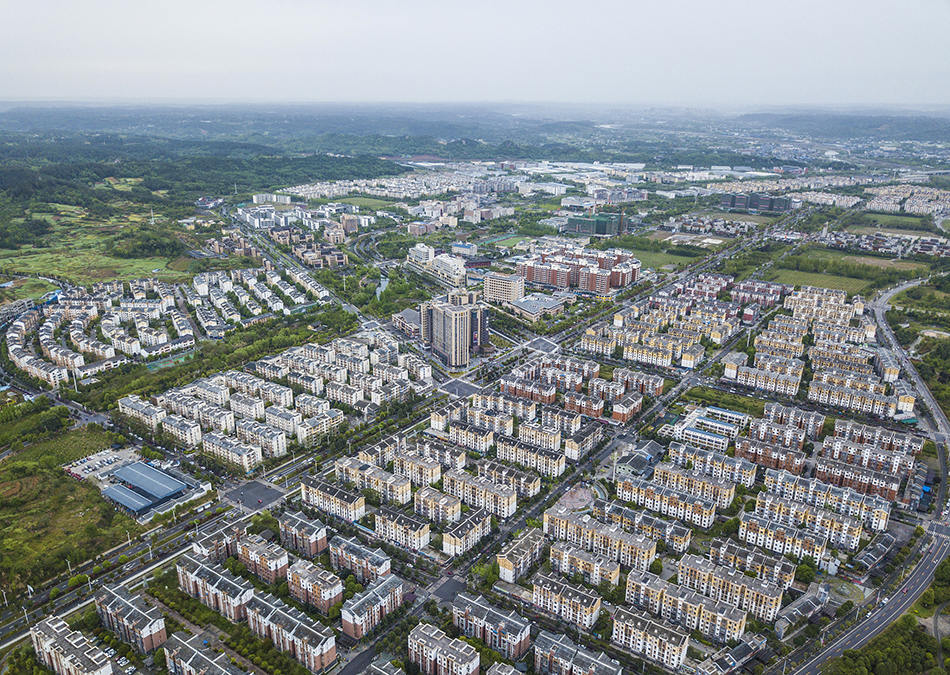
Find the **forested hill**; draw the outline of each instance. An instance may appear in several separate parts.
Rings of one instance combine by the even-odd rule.
[[[791,114],[775,113],[756,113],[738,116],[737,121],[762,129],[773,130],[783,130],[823,139],[838,139],[871,138],[894,141],[903,140],[932,141],[950,141],[950,119],[943,117],[935,117],[919,115],[855,115],[812,113]]]
[[[236,184],[240,192],[249,193],[313,181],[370,178],[401,173],[406,170],[396,163],[369,156],[342,157],[314,154],[282,153],[270,147],[251,143],[187,141],[99,134],[37,135],[0,134],[0,194],[8,204],[24,206],[34,202],[81,206],[101,215],[110,194],[94,188],[94,184],[108,178],[142,179],[127,196],[141,202],[173,205],[191,202],[196,196],[232,193]]]

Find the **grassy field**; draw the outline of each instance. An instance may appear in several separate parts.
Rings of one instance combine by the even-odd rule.
[[[0,268],[16,272],[31,273],[54,274],[68,278],[72,282],[80,284],[89,284],[97,281],[155,276],[167,281],[186,281],[190,275],[167,268],[170,262],[167,258],[121,259],[105,255],[97,250],[87,249],[52,248],[48,249],[24,249],[20,251],[0,251]]]
[[[844,290],[850,294],[858,294],[869,285],[869,281],[860,279],[812,273],[801,272],[794,270],[778,270],[767,275],[769,281],[775,281],[780,283],[796,285],[809,285]]]
[[[138,524],[106,503],[94,485],[67,477],[59,467],[63,463],[77,459],[107,447],[111,441],[106,433],[96,428],[65,432],[55,438],[28,447],[0,464],[0,578],[6,587],[21,587],[26,583],[34,584],[65,569],[67,557],[74,565],[126,540],[126,530],[134,536],[143,530]]]
[[[338,200],[340,202],[350,204],[363,208],[373,210],[378,210],[390,205],[393,202],[385,200],[369,197],[349,197]]]
[[[909,289],[894,296],[891,305],[907,308],[930,310],[936,309],[943,310],[950,306],[950,294],[938,290],[930,286],[923,285],[913,294],[922,296],[917,299],[908,294],[915,289]]]
[[[871,235],[879,233],[896,236],[912,236],[916,237],[927,236],[934,236],[927,232],[903,229],[868,226],[861,226],[852,226],[847,228],[847,231],[854,234],[864,234]]]
[[[513,247],[522,242],[528,240],[532,239],[531,237],[521,236],[513,236],[494,242],[495,245],[503,247]]]
[[[867,213],[864,216],[864,220],[883,226],[899,227],[910,225],[919,225],[922,221],[921,217],[915,216],[891,214]]]
[[[630,251],[641,263],[643,267],[658,269],[670,264],[678,266],[684,265],[696,259],[694,258],[674,255],[659,251],[648,251],[625,249]]]
[[[683,394],[680,400],[697,402],[703,405],[718,407],[745,413],[758,417],[763,416],[765,402],[755,398],[720,391],[705,387],[694,387]]]
[[[892,260],[869,256],[864,256],[848,255],[843,258],[844,261],[876,267],[892,269],[908,270],[917,269],[929,269],[929,266],[924,263],[902,260]]]
[[[0,304],[26,298],[38,299],[50,291],[55,290],[57,287],[41,279],[36,279],[14,278],[11,286],[0,288]],[[11,279],[7,278],[0,278],[0,283],[5,283]]]

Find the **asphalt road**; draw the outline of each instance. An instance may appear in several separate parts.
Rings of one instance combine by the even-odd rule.
[[[887,600],[872,610],[869,616],[820,652],[801,665],[792,675],[819,675],[821,666],[830,659],[838,657],[846,650],[860,648],[908,610],[916,600],[931,583],[934,571],[939,564],[950,552],[950,526],[943,522],[933,524],[931,530],[935,537],[934,543],[911,573]]]

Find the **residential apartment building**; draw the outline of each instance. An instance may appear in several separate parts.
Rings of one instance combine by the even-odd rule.
[[[340,578],[331,572],[320,567],[311,562],[303,560],[298,560],[288,567],[287,576],[287,582],[290,596],[298,602],[315,608],[323,614],[327,616],[331,607],[343,600],[344,587]]]
[[[482,454],[486,454],[494,442],[494,432],[489,429],[484,429],[468,424],[460,422],[453,422],[449,431],[449,437],[451,441],[456,444]]]
[[[554,634],[542,629],[535,641],[534,650],[534,664],[535,672],[544,675],[623,675],[623,670],[619,662],[608,658],[603,652],[599,654],[580,647],[562,634]]]
[[[175,415],[166,415],[163,419],[161,423],[162,432],[178,441],[183,447],[188,448],[192,447],[201,442],[202,437],[201,426],[195,421]]]
[[[517,492],[511,487],[499,485],[484,477],[475,477],[465,472],[457,470],[452,470],[445,473],[443,477],[443,488],[446,493],[458,497],[464,503],[473,507],[485,509],[491,514],[503,519],[511,517],[517,509]]]
[[[586,583],[596,586],[605,581],[615,585],[619,584],[620,570],[620,565],[615,561],[584,550],[575,545],[566,542],[556,541],[551,546],[550,559],[554,570],[567,577],[571,578],[576,574],[580,574]]]
[[[139,397],[135,395],[130,395],[119,399],[118,404],[119,413],[131,418],[143,424],[153,431],[157,430],[158,426],[166,416],[166,410],[152,405],[144,401]]]
[[[673,671],[679,671],[685,662],[687,649],[689,645],[689,636],[685,633],[637,612],[621,607],[615,612],[611,642],[621,648]]]
[[[398,476],[406,478],[415,486],[429,486],[442,479],[442,464],[437,460],[410,453],[399,453],[394,458],[393,472]]]
[[[656,541],[645,536],[628,532],[619,525],[601,523],[589,514],[574,513],[559,507],[554,507],[544,512],[543,529],[544,534],[553,539],[563,540],[608,559],[637,570],[646,570],[656,556]]]
[[[483,476],[498,484],[506,485],[515,489],[520,498],[530,498],[538,494],[541,488],[541,482],[540,477],[534,474],[512,468],[494,460],[484,460],[478,463],[479,476]]]
[[[829,459],[825,457],[819,457],[815,464],[815,478],[833,486],[849,488],[859,493],[881,497],[889,502],[897,501],[900,491],[902,477],[888,472],[878,471]]]
[[[530,647],[530,622],[513,612],[505,612],[494,607],[483,597],[459,593],[453,601],[453,624],[466,637],[478,639],[491,649],[501,654],[502,658],[514,661],[520,660],[527,652]]]
[[[164,617],[158,607],[147,604],[141,596],[131,594],[123,585],[111,585],[102,587],[95,595],[95,608],[103,626],[113,633],[116,637],[141,653],[148,653],[163,645],[167,638]]]
[[[210,565],[187,553],[178,560],[176,568],[180,590],[189,595],[233,623],[239,623],[245,619],[247,605],[255,594],[254,587],[244,580],[234,576],[224,568],[217,565]]]
[[[595,499],[591,511],[594,517],[606,523],[614,523],[626,530],[640,534],[656,541],[664,541],[668,549],[680,554],[687,550],[691,541],[691,529],[675,521],[668,521],[649,514],[641,510],[630,508],[619,502]]]
[[[345,602],[341,610],[341,616],[343,632],[350,637],[357,640],[370,633],[381,623],[383,619],[401,606],[403,602],[404,589],[402,581],[394,575],[388,575],[377,580],[363,591]]]
[[[262,463],[263,457],[260,446],[250,445],[240,442],[233,438],[219,433],[205,433],[202,438],[202,451],[212,456],[242,469],[245,473],[249,473]]]
[[[365,585],[371,583],[384,576],[391,574],[391,559],[379,548],[371,549],[363,545],[358,539],[337,535],[330,542],[330,556],[331,566],[337,571],[343,570],[353,574],[359,583]]]
[[[771,469],[782,469],[799,476],[804,470],[806,457],[802,451],[774,445],[744,437],[739,439],[735,447],[735,456],[761,466]]]
[[[287,653],[313,673],[319,673],[329,668],[336,660],[336,649],[334,631],[315,622],[298,610],[288,607],[278,599],[268,594],[258,594],[248,605],[247,612],[248,626],[253,633],[263,639],[270,639],[277,650]]]
[[[419,551],[428,546],[430,539],[430,532],[429,523],[421,521],[384,506],[379,508],[375,515],[375,531],[378,536],[389,542],[411,550]]]
[[[491,514],[483,509],[476,508],[462,514],[458,520],[447,525],[443,532],[443,553],[450,556],[462,555],[473,548],[480,540],[491,532]]]
[[[683,556],[679,562],[677,578],[680,584],[714,599],[723,601],[745,611],[749,611],[760,620],[771,623],[777,618],[781,605],[783,592],[780,587],[762,579],[747,576],[741,571],[735,568],[721,566],[691,553]]]
[[[460,640],[450,638],[436,626],[422,623],[416,626],[410,633],[408,639],[408,661],[419,664],[421,675],[479,675],[479,656],[474,647]]]
[[[838,514],[806,504],[794,501],[772,493],[760,493],[756,499],[756,514],[773,521],[789,526],[805,527],[811,533],[826,538],[832,547],[850,552],[856,552],[864,531],[861,521],[849,516]]]
[[[713,502],[717,508],[728,508],[735,498],[735,484],[729,481],[709,476],[702,472],[695,470],[687,470],[673,464],[664,462],[657,465],[654,470],[653,481],[658,484],[676,489],[688,494]]]
[[[278,517],[280,541],[284,547],[309,558],[315,557],[327,549],[328,543],[326,526],[318,520],[311,520],[302,513],[293,511],[286,511]]]
[[[573,585],[554,576],[540,573],[534,577],[532,599],[534,605],[544,611],[576,625],[585,630],[591,630],[599,615],[601,606],[601,600],[600,596],[587,590],[582,587]]]
[[[445,494],[429,486],[424,486],[414,494],[414,512],[436,523],[449,522],[457,522],[461,517],[461,500],[455,496]]]
[[[501,550],[496,557],[499,568],[499,575],[501,579],[509,583],[516,583],[518,579],[525,575],[533,565],[539,562],[546,542],[543,531],[535,528],[526,528]]]
[[[170,675],[245,675],[243,671],[231,664],[231,656],[213,647],[214,637],[208,633],[200,631],[192,634],[177,632],[170,636],[164,646],[166,667]]]
[[[301,499],[303,504],[342,519],[348,522],[356,522],[365,515],[365,498],[360,494],[354,493],[325,481],[316,476],[305,475],[301,480]]]
[[[741,638],[746,626],[746,613],[732,604],[705,596],[687,587],[662,581],[658,575],[647,572],[632,572],[627,578],[626,602],[648,611],[652,614],[690,631],[695,630],[719,643]]]
[[[91,645],[82,633],[71,630],[63,619],[53,615],[30,627],[30,637],[39,663],[60,675],[113,675],[113,665],[108,656],[100,649]]]
[[[748,488],[753,486],[755,482],[757,469],[756,464],[741,457],[730,457],[726,454],[699,448],[684,443],[672,442],[669,447],[670,462],[684,469],[692,464],[692,470],[704,475],[742,485]]]
[[[478,408],[470,408],[467,414],[467,422],[477,427],[490,430],[495,434],[503,434],[512,435],[514,427],[514,417],[506,413],[497,411]]]
[[[238,439],[248,444],[261,446],[263,457],[272,458],[281,457],[287,455],[287,441],[285,431],[268,424],[259,423],[255,420],[240,419],[235,424],[235,431]]]
[[[522,420],[531,421],[536,418],[537,404],[533,401],[501,393],[475,393],[472,398],[472,407],[497,411],[516,417]]]
[[[881,532],[887,529],[891,507],[891,503],[882,497],[861,493],[848,487],[837,487],[816,478],[811,479],[793,475],[785,471],[777,470],[766,470],[764,480],[765,490],[770,493],[860,520],[869,529],[875,532]]]
[[[529,444],[508,436],[498,436],[496,446],[497,458],[502,461],[510,462],[533,469],[542,475],[556,478],[562,475],[566,469],[566,455],[556,450],[548,450]]]
[[[789,555],[798,559],[808,556],[819,562],[825,553],[827,540],[819,536],[814,536],[806,530],[800,530],[797,526],[789,527],[752,513],[743,513],[740,517],[739,538],[742,542],[761,547],[767,550],[783,555]]]
[[[289,564],[289,557],[286,551],[276,543],[268,542],[258,535],[250,535],[238,541],[238,558],[250,573],[270,585],[286,577]]]
[[[637,478],[631,478],[617,483],[617,495],[620,500],[633,503],[666,516],[675,517],[707,530],[715,522],[716,508],[714,502],[690,495],[681,491]]]
[[[722,538],[715,538],[710,543],[709,557],[712,562],[723,567],[731,567],[744,572],[754,572],[758,578],[772,583],[784,591],[790,587],[794,580],[796,566],[786,559],[770,556],[756,549],[744,547],[728,539]]]
[[[518,438],[521,442],[548,450],[553,451],[559,450],[561,445],[561,432],[557,428],[549,427],[545,427],[539,424],[531,422],[524,422],[519,427],[518,434]]]
[[[410,480],[402,476],[394,475],[374,465],[362,461],[354,457],[343,457],[336,460],[334,466],[337,478],[346,483],[351,483],[360,491],[368,489],[375,491],[383,499],[398,504],[408,503],[412,497]]]

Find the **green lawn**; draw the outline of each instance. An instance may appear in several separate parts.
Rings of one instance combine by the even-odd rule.
[[[143,529],[129,517],[118,512],[102,498],[97,488],[91,482],[81,482],[65,475],[59,466],[107,447],[112,441],[104,431],[93,428],[66,432],[54,438],[28,447],[0,464],[0,581],[6,588],[21,588],[27,583],[34,585],[66,569],[66,558],[75,565],[126,540],[126,531],[135,536]]]
[[[156,276],[166,281],[187,281],[191,275],[169,269],[169,260],[165,258],[125,259],[111,257],[95,250],[84,249],[53,248],[49,249],[26,249],[19,251],[0,250],[0,268],[11,271],[31,273],[54,274],[68,278],[72,282],[80,284],[88,284],[98,281]]]
[[[680,399],[684,401],[695,401],[703,405],[712,406],[749,414],[758,417],[763,416],[765,402],[755,398],[720,391],[704,387],[694,387],[683,394]]]
[[[12,302],[16,300],[27,298],[38,299],[50,291],[58,289],[57,287],[41,279],[32,279],[14,278],[12,286],[0,288],[0,303]],[[11,279],[8,277],[0,279],[0,283],[5,283]]]
[[[339,202],[349,204],[376,211],[392,204],[391,201],[369,197],[349,197],[338,200]]]
[[[508,238],[494,242],[495,245],[503,247],[513,247],[522,242],[531,239],[531,237],[521,236],[513,236]]]
[[[768,275],[768,280],[786,284],[799,285],[807,285],[844,290],[850,294],[857,294],[869,285],[869,281],[860,279],[796,271],[796,270],[782,270],[774,271]]]
[[[897,227],[911,225],[918,225],[922,222],[921,218],[917,216],[892,214],[870,213],[864,214],[864,220],[872,222],[882,226],[888,226]],[[918,234],[923,234],[922,232],[918,231]]]

